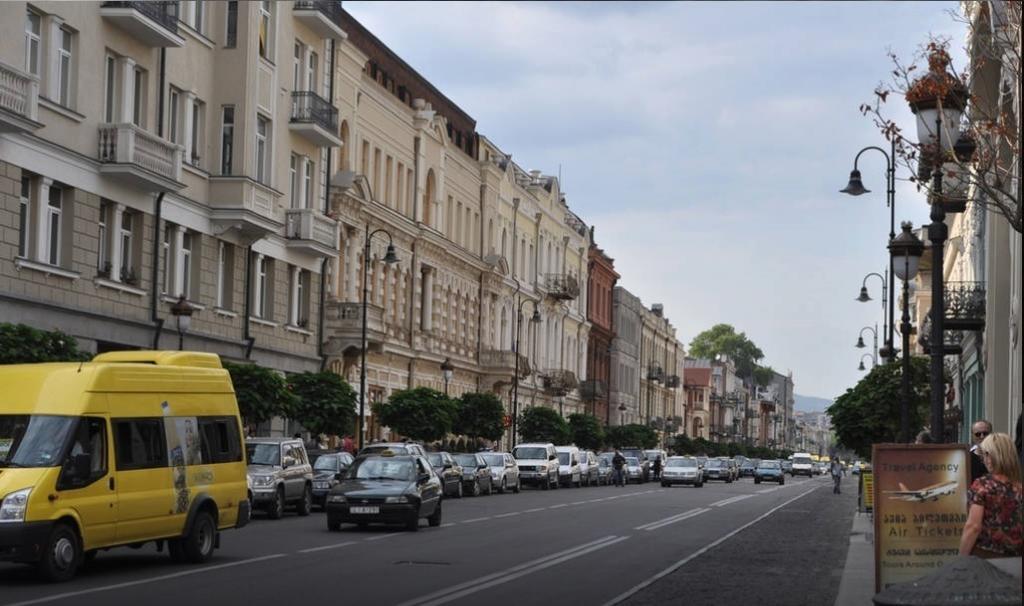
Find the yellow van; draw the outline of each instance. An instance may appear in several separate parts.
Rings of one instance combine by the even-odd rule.
[[[34,564],[45,579],[57,582],[72,578],[82,562],[111,547],[155,541],[159,551],[165,546],[176,561],[204,562],[219,545],[219,530],[245,526],[250,513],[240,418],[230,377],[214,353],[135,351],[103,353],[89,362],[0,366],[0,560]]]

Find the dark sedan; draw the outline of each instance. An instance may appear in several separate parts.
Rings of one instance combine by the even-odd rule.
[[[344,452],[328,452],[318,455],[313,464],[313,475],[312,496],[313,504],[320,508],[324,508],[327,495],[331,488],[342,480],[348,468],[352,463],[354,459],[351,454]]]
[[[777,482],[781,485],[785,484],[784,473],[781,462],[773,460],[765,460],[760,462],[754,472],[754,481],[756,485],[764,481],[768,481]]]
[[[463,490],[474,496],[478,496],[482,494],[491,495],[493,491],[493,484],[489,466],[481,455],[469,453],[453,454],[454,460],[463,468],[462,480]]]
[[[329,531],[338,531],[343,523],[351,523],[363,527],[371,523],[400,524],[412,531],[418,530],[420,518],[426,517],[430,526],[435,527],[440,526],[442,513],[441,483],[424,457],[412,455],[396,455],[386,454],[358,457],[349,468],[345,478],[332,488],[327,498],[327,526]]]
[[[740,464],[739,469],[739,476],[742,477],[748,476],[753,477],[755,473],[756,466],[754,461],[750,460],[747,460]]]
[[[724,460],[715,458],[717,459],[708,459],[705,466],[705,479],[709,481],[712,480],[721,480],[730,483],[733,481],[733,473],[729,466],[728,462]]]
[[[453,496],[457,498],[462,498],[463,494],[463,469],[448,452],[441,451],[428,453],[427,458],[434,471],[442,482],[444,496]]]

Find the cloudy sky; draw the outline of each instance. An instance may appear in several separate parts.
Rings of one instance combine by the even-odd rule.
[[[523,167],[561,175],[571,208],[596,229],[597,242],[613,257],[623,285],[648,304],[661,302],[684,344],[708,326],[724,321],[745,332],[767,354],[764,362],[781,371],[792,370],[798,394],[833,398],[862,376],[856,369],[862,350],[852,348],[861,327],[882,322],[881,304],[855,302],[864,275],[886,268],[889,213],[884,200],[884,160],[880,154],[866,153],[860,161],[866,187],[876,192],[856,198],[837,193],[846,183],[855,153],[866,145],[887,145],[858,107],[891,72],[887,49],[908,59],[929,34],[952,37],[955,47],[962,46],[963,31],[948,13],[955,2],[458,3],[375,3],[350,1],[345,8],[477,121],[478,131],[494,141]],[[897,190],[897,221],[927,222],[925,199],[904,182]],[[912,131],[912,116],[901,101],[890,98],[890,114]],[[871,279],[872,296],[880,297],[879,280]]]

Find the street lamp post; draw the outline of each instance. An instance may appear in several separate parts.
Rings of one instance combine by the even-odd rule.
[[[911,223],[903,222],[901,234],[890,242],[889,248],[894,270],[903,283],[902,300],[901,330],[903,351],[901,379],[901,405],[900,409],[901,429],[901,441],[910,442],[910,423],[909,416],[911,395],[909,346],[910,348],[909,281],[915,278],[918,271],[920,259],[923,253],[924,245],[913,232]]]
[[[440,366],[442,373],[444,384],[444,393],[446,397],[449,395],[449,385],[454,373],[454,367],[451,362],[450,358],[446,357]]]
[[[361,357],[360,382],[360,401],[358,425],[359,433],[359,448],[362,449],[364,442],[365,427],[366,381],[367,376],[366,369],[366,355],[368,346],[367,337],[368,316],[367,315],[369,290],[367,280],[367,274],[370,262],[371,239],[378,234],[385,234],[389,240],[383,261],[388,264],[396,263],[398,259],[395,251],[391,234],[383,228],[379,228],[371,232],[368,224],[366,227],[363,256],[362,281],[363,290],[362,297]]]
[[[891,271],[887,269],[884,276],[876,272],[868,273],[863,280],[859,295],[855,300],[862,302],[867,302],[873,300],[870,296],[866,284],[869,277],[878,277],[882,283],[882,295],[881,300],[883,311],[883,326],[882,330],[883,342],[882,348],[878,350],[878,354],[881,359],[887,361],[894,359],[898,353],[898,349],[894,349],[893,336],[893,331],[890,330],[890,321],[887,317],[888,304],[894,296],[894,291],[889,290],[888,285],[891,278]],[[894,305],[894,300],[891,301]]]
[[[945,158],[951,154],[958,139],[960,123],[968,98],[966,86],[954,75],[946,71],[951,59],[944,50],[937,49],[929,57],[929,73],[911,83],[905,98],[917,119],[918,141],[922,149],[921,159],[932,171],[932,184],[929,203],[931,207],[928,237],[931,243],[932,291],[930,350],[930,376],[931,432],[934,439],[944,442],[944,331],[945,317],[943,273],[944,244],[948,236],[943,194],[943,167]],[[944,129],[946,133],[945,143],[942,134]]]
[[[183,339],[190,327],[191,317],[194,311],[194,307],[189,304],[184,294],[182,294],[177,301],[172,306],[170,311],[176,322],[176,328],[179,336],[178,349],[179,351],[183,350]]]
[[[865,348],[865,344],[863,340],[863,332],[866,330],[870,330],[873,335],[873,347],[872,354],[873,360],[873,365],[878,365],[878,340],[877,323],[875,327],[867,326],[862,328],[859,335],[855,347],[859,349]]]
[[[889,240],[895,237],[895,174],[896,136],[890,136],[891,142],[889,153],[877,146],[868,146],[859,151],[855,157],[854,167],[850,174],[849,184],[839,192],[855,196],[871,192],[863,186],[860,172],[857,167],[860,156],[868,150],[879,151],[886,159],[886,203],[890,211],[890,227]],[[894,298],[890,296],[888,302],[888,320],[883,327],[884,339],[883,358],[890,359],[896,357],[893,349],[894,337]],[[891,261],[888,273],[888,293],[894,293],[894,281]],[[862,287],[861,296],[867,297],[866,288]],[[857,298],[862,301],[871,299],[863,299]]]
[[[872,368],[875,364],[871,354],[866,353],[862,355],[858,369],[860,371],[865,371],[866,369],[863,362],[865,358],[872,359]]]
[[[541,319],[537,305],[535,301],[520,299],[517,305],[516,324],[515,331],[514,348],[515,368],[513,380],[512,440],[512,447],[516,445],[517,438],[518,414],[519,361],[520,337],[522,321],[522,307],[524,303],[532,302],[534,306],[534,310],[530,320],[534,324],[540,323]]]

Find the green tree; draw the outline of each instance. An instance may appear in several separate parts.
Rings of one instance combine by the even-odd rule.
[[[754,374],[758,362],[764,357],[762,350],[746,337],[745,333],[737,333],[732,325],[721,323],[696,335],[690,345],[690,352],[691,357],[712,359],[721,354],[729,357],[736,366],[736,372],[738,376],[748,379],[756,378]]]
[[[534,442],[550,442],[556,444],[567,444],[571,439],[570,429],[568,423],[556,410],[541,406],[535,406],[525,410],[519,417],[519,431],[523,441]]]
[[[583,413],[575,413],[570,415],[568,421],[573,443],[580,448],[595,451],[600,450],[604,444],[605,438],[605,432],[602,424],[594,415]]]
[[[851,449],[864,458],[870,458],[872,444],[899,441],[901,393],[901,363],[896,361],[883,365],[876,366],[854,386],[838,397],[827,410],[838,442]],[[929,409],[929,359],[922,357],[911,357],[911,386],[910,425],[912,432],[921,427]]]
[[[611,427],[607,430],[606,437],[606,442],[617,448],[624,447],[654,448],[658,443],[658,437],[657,433],[653,428],[640,424],[628,424],[624,425]]]
[[[770,366],[755,365],[752,378],[755,384],[762,387],[766,387],[772,383],[775,374],[774,369]]]
[[[689,454],[698,454],[695,441],[684,434],[678,434],[671,439],[672,450],[676,455]]]
[[[457,434],[475,438],[481,438],[491,441],[495,441],[501,438],[504,433],[504,407],[500,400],[493,393],[464,393],[457,401],[458,412],[454,420],[452,431]]]
[[[291,417],[296,403],[296,398],[289,389],[283,376],[274,370],[253,364],[236,364],[224,361],[223,366],[228,370],[233,383],[240,414],[247,423],[258,424],[268,421],[275,417]]]
[[[401,435],[423,442],[430,442],[441,439],[451,432],[455,418],[458,413],[456,403],[440,392],[426,387],[395,391],[387,402],[374,404],[373,409],[381,423],[393,429]]]
[[[341,436],[352,433],[355,424],[357,395],[354,390],[340,375],[330,372],[306,372],[288,376],[288,384],[296,399],[291,416],[315,435],[324,434]]]
[[[0,323],[0,364],[13,364],[55,362],[77,362],[90,360],[90,354],[78,350],[76,339],[60,331],[45,331],[22,324]]]

